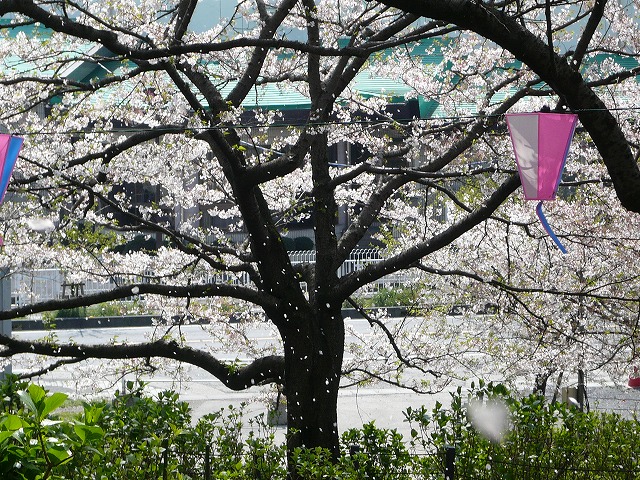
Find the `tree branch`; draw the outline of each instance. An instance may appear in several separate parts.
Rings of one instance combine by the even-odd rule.
[[[416,263],[415,267],[427,273],[442,276],[458,276],[468,278],[484,284],[490,285],[506,292],[517,293],[540,293],[560,296],[590,298],[598,300],[615,301],[630,303],[638,303],[638,297],[624,297],[609,295],[601,295],[586,291],[561,291],[554,289],[550,289],[527,287],[518,287],[498,280],[485,278],[475,273],[461,270],[446,270],[429,267],[421,263]],[[599,287],[593,287],[592,291]]]
[[[407,0],[380,0],[381,3],[429,18],[453,23],[464,29],[474,32],[496,43],[510,52],[535,72],[541,79],[547,83],[566,101],[569,108],[578,113],[581,122],[592,138],[610,174],[618,197],[623,207],[640,214],[640,170],[633,156],[628,142],[617,121],[604,103],[586,83],[578,71],[563,58],[554,53],[552,62],[549,57],[547,45],[538,37],[520,24],[517,18],[486,3],[473,0],[425,0],[418,2]]]
[[[343,376],[349,375],[355,373],[359,373],[379,381],[402,389],[411,391],[420,394],[434,394],[442,391],[452,382],[448,379],[444,384],[435,389],[424,390],[414,386],[406,384],[401,381],[393,380],[378,374],[371,372],[364,368],[352,368],[341,371]],[[347,384],[341,385],[341,388],[346,388],[362,384],[365,380],[357,380]]]
[[[409,368],[418,370],[422,373],[429,374],[437,378],[441,377],[442,373],[429,369],[425,369],[409,359],[405,357],[396,342],[394,335],[387,327],[384,323],[371,316],[359,305],[350,297],[346,301],[355,308],[357,312],[363,316],[373,328],[374,325],[378,327],[383,331],[395,353],[398,360],[404,365]]]
[[[227,97],[227,101],[235,106],[239,106],[251,89],[254,88],[254,84],[258,77],[268,53],[268,49],[264,47],[256,47],[252,54],[244,73],[236,85]],[[283,0],[278,8],[264,23],[259,35],[259,39],[271,39],[292,8],[297,4],[297,0]]]
[[[265,309],[274,309],[278,307],[277,300],[268,294],[237,285],[221,284],[208,284],[180,286],[143,283],[117,287],[107,291],[68,299],[56,299],[16,308],[10,310],[0,311],[0,320],[5,320],[23,317],[35,313],[64,309],[88,306],[138,295],[150,294],[178,298],[198,298],[224,296],[245,300],[260,306]]]
[[[590,43],[604,14],[604,11],[607,0],[596,0],[586,25],[575,49],[573,56],[574,68],[578,69],[581,65]]]
[[[153,357],[159,357],[171,359],[196,366],[208,372],[232,390],[243,390],[255,385],[269,383],[277,383],[282,385],[284,380],[284,356],[266,356],[255,360],[244,366],[223,363],[207,352],[180,345],[174,341],[169,342],[162,340],[141,344],[107,345],[62,345],[40,342],[25,341],[0,335],[0,344],[5,347],[0,353],[0,357],[10,357],[20,353],[38,354],[53,357],[71,357],[70,362],[91,359],[125,359]]]
[[[75,357],[73,358],[68,358],[59,360],[51,364],[46,367],[36,371],[32,372],[25,373],[18,376],[19,379],[30,379],[44,375],[49,373],[61,367],[66,365],[78,363],[83,361],[86,359]],[[3,354],[0,352],[0,356]]]
[[[29,17],[45,26],[53,30],[93,42],[102,44],[115,54],[134,60],[155,60],[189,54],[204,54],[225,51],[235,48],[254,47],[261,49],[288,49],[305,53],[313,53],[324,56],[354,56],[366,58],[373,52],[387,48],[387,44],[371,45],[371,49],[359,47],[343,48],[312,46],[304,42],[283,39],[269,38],[238,38],[225,41],[216,42],[181,44],[173,44],[167,47],[156,47],[146,38],[136,34],[132,31],[125,31],[114,26],[109,26],[110,29],[100,29],[76,22],[73,18],[60,15],[55,15],[39,6],[31,0],[3,0],[0,4],[0,17],[9,13],[19,13]],[[133,48],[125,43],[119,41],[116,31],[144,43],[145,48]],[[282,20],[273,14],[270,18],[275,20],[268,27],[277,27]],[[289,9],[298,2],[291,0],[287,1]]]
[[[338,246],[338,254],[336,260],[337,266],[348,257],[350,251],[357,245],[371,225],[375,221],[380,210],[386,201],[402,186],[411,181],[420,179],[423,175],[433,172],[437,172],[452,162],[468,149],[485,132],[493,127],[499,117],[526,94],[526,90],[521,90],[506,100],[485,119],[478,119],[471,127],[466,135],[448,148],[446,152],[424,166],[391,178],[391,179],[373,194],[354,222],[351,223],[340,239]],[[385,274],[392,273],[388,270]]]
[[[198,2],[195,0],[180,0],[177,8],[177,12],[174,31],[173,34],[174,38],[172,43],[177,44],[181,43],[183,37],[187,31],[190,22]]]
[[[376,263],[369,264],[362,269],[352,273],[342,278],[336,295],[347,297],[359,288],[377,279],[389,274],[408,267],[420,259],[448,245],[480,223],[490,217],[506,198],[514,192],[520,185],[520,179],[517,174],[510,177],[486,200],[484,204],[459,221],[455,223],[445,230],[426,241],[419,243],[399,254]]]
[[[149,128],[143,131],[134,133],[118,143],[110,143],[106,149],[95,153],[90,153],[74,159],[67,162],[66,167],[73,167],[85,164],[93,160],[101,160],[104,165],[108,164],[111,160],[131,148],[144,143],[161,137],[167,134],[174,134],[183,133],[188,129],[183,126],[177,125],[166,125],[162,126]],[[54,169],[39,165],[46,171],[29,178],[13,178],[11,182],[21,185],[25,185],[54,175]],[[84,132],[78,132],[79,135]]]

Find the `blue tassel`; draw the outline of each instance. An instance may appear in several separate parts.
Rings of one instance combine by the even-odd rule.
[[[566,254],[567,252],[566,248],[565,248],[557,237],[552,230],[542,210],[542,201],[540,201],[536,207],[536,211],[537,215],[545,230],[558,247],[563,254]]]

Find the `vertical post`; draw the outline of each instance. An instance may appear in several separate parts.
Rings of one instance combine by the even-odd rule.
[[[584,370],[578,368],[578,373],[577,396],[577,400],[579,408],[582,413],[584,411],[585,389],[585,379]]]
[[[445,446],[445,480],[455,480],[455,446]]]
[[[0,306],[4,312],[11,309],[11,277],[8,268],[4,268],[0,270]],[[2,320],[0,323],[0,334],[11,337],[12,333],[12,320]],[[11,359],[6,359],[6,363],[2,364],[2,370],[0,370],[0,381],[3,381],[12,371]]]
[[[211,458],[210,460],[211,452],[211,448],[209,443],[207,441],[207,444],[205,450],[205,466],[204,464],[205,469],[204,476],[205,480],[211,480]]]
[[[353,463],[356,470],[360,470],[360,466],[358,458],[356,455],[361,451],[360,445],[354,444],[353,444],[349,446],[349,453],[353,460]],[[353,459],[355,456],[357,458]]]
[[[162,478],[163,480],[167,480],[168,478],[168,450],[169,448],[168,439],[165,438],[162,443],[163,450],[162,457],[162,471],[163,469]]]

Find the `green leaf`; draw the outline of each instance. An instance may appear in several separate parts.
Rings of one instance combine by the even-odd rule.
[[[37,414],[38,410],[29,392],[23,391],[19,393],[19,397],[23,404],[32,412],[36,414]]]
[[[23,427],[23,422],[19,416],[13,414],[9,414],[2,420],[1,425],[5,428],[10,431],[14,431],[18,430]]]
[[[58,445],[54,445],[48,447],[46,451],[48,456],[55,459],[58,465],[63,463],[71,458],[71,456],[68,450]]]
[[[86,424],[90,425],[94,424],[98,421],[102,414],[104,407],[105,406],[99,405],[84,404],[84,420]]]
[[[56,392],[50,396],[45,399],[44,403],[44,407],[41,413],[41,418],[43,418],[51,412],[62,405],[68,396],[64,393]]]
[[[102,428],[98,426],[92,426],[79,423],[74,425],[74,431],[83,442],[92,442],[100,439],[104,436],[104,432]]]
[[[74,426],[74,430],[75,432],[83,443],[86,441],[86,434],[87,430],[85,428],[86,426],[82,424],[77,424],[75,425]]]
[[[28,388],[28,391],[31,397],[36,404],[43,400],[46,394],[46,392],[43,388],[38,385],[34,384],[30,384]]]

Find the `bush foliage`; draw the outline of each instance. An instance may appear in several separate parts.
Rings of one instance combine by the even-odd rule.
[[[276,441],[273,427],[268,426],[262,416],[249,420],[249,425],[243,426],[244,409],[232,407],[205,416],[194,423],[187,403],[180,401],[176,392],[163,392],[154,397],[145,395],[143,384],[128,382],[126,392],[118,392],[111,402],[84,403],[80,413],[70,415],[64,411],[65,393],[47,393],[41,386],[21,382],[12,377],[0,386],[0,478],[11,480],[75,479],[81,478],[105,480],[132,479],[285,479],[287,475],[287,454],[285,446]],[[342,453],[339,459],[320,449],[296,449],[288,458],[302,479],[442,479],[445,468],[443,452],[447,446],[456,448],[455,478],[476,479],[544,479],[549,478],[638,479],[640,428],[637,419],[626,419],[611,413],[583,413],[562,404],[550,404],[536,395],[517,400],[504,386],[480,383],[463,396],[461,389],[454,393],[449,409],[438,403],[434,409],[407,409],[405,416],[411,427],[411,438],[405,439],[394,430],[380,429],[372,423],[344,432],[341,439]],[[500,439],[484,436],[470,419],[468,405],[486,405],[500,400],[508,414],[507,430]]]

